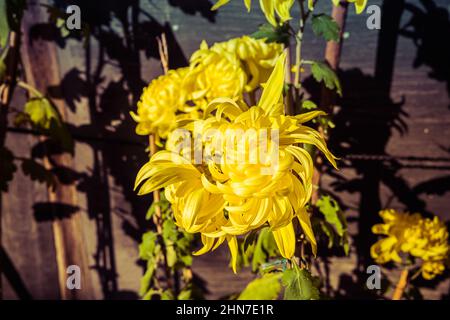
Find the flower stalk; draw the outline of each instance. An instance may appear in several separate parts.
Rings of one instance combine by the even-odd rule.
[[[401,273],[400,277],[395,289],[394,293],[392,297],[392,300],[401,300],[402,297],[408,283],[408,278],[409,272],[408,268],[404,268]]]

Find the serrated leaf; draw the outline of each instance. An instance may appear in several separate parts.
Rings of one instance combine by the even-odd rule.
[[[312,101],[308,100],[304,100],[302,103],[302,109],[309,110],[314,110],[318,108],[317,104],[316,104]]]
[[[275,27],[270,24],[266,23],[266,24],[261,25],[256,32],[252,33],[250,36],[256,39],[266,39],[267,44],[268,43],[274,42],[281,43],[286,43],[289,39],[289,35],[287,26],[283,26]]]
[[[156,233],[152,231],[147,231],[149,232],[144,233],[142,237],[142,241],[139,246],[139,257],[143,260],[149,260],[153,258],[158,250],[159,246],[157,242],[158,237]]]
[[[313,15],[312,22],[312,29],[316,36],[322,36],[325,40],[330,41],[339,41],[339,35],[340,29],[338,24],[333,19],[331,16],[324,14]]]
[[[336,74],[326,63],[320,62],[312,62],[311,71],[314,78],[317,82],[323,82],[327,88],[331,90],[335,90],[342,97],[342,91],[341,87],[340,82]]]
[[[59,142],[62,148],[67,151],[73,152],[74,144],[72,137],[64,123],[63,124],[57,111],[50,101],[46,98],[41,96],[32,98],[25,104],[24,112],[29,118],[33,126],[47,134],[54,140]]]
[[[320,212],[324,215],[325,219],[329,224],[333,225],[338,235],[341,237],[344,235],[345,228],[343,223],[340,218],[339,214],[341,210],[337,202],[329,196],[325,195],[326,196],[322,196],[317,200],[316,205]]]
[[[33,98],[28,101],[25,105],[24,112],[29,115],[30,119],[35,126],[45,129],[50,129],[52,119],[54,119],[58,122],[60,122],[59,116],[57,112],[51,104],[47,98],[41,97],[36,97],[38,98]]]
[[[283,274],[282,282],[285,287],[284,300],[316,300],[320,298],[320,294],[318,289],[315,285],[314,280],[309,271],[305,269],[300,269],[298,266],[294,265],[294,268],[286,270]]]
[[[282,276],[282,273],[270,273],[265,275],[250,282],[239,296],[237,300],[273,300],[277,298],[281,290],[281,285],[280,280]]]

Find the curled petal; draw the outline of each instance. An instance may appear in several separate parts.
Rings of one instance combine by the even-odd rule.
[[[237,265],[238,251],[238,247],[237,238],[234,236],[227,236],[227,240],[229,248],[231,255],[231,265],[234,273],[237,273]]]
[[[285,226],[272,231],[275,240],[278,248],[282,256],[287,259],[291,259],[294,255],[295,249],[295,235],[293,225],[294,224],[290,223]]]

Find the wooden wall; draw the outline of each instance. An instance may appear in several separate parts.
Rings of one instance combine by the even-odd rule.
[[[232,1],[217,13],[208,11],[212,2],[206,0],[106,1],[70,1],[81,6],[83,20],[92,25],[92,40],[85,46],[78,38],[60,39],[51,43],[57,55],[59,81],[47,84],[47,94],[64,106],[65,114],[76,142],[73,164],[59,171],[62,183],[76,186],[76,204],[60,203],[58,209],[70,216],[78,215],[82,222],[81,236],[86,244],[90,278],[94,288],[89,293],[96,299],[136,299],[142,268],[138,260],[138,242],[148,224],[143,218],[151,199],[147,197],[137,197],[132,190],[134,177],[139,167],[146,161],[145,139],[134,135],[134,125],[128,113],[133,109],[144,85],[161,73],[155,37],[164,31],[168,36],[171,67],[183,66],[203,39],[211,43],[254,32],[264,20],[258,9],[247,14],[242,1]],[[351,9],[348,18],[340,74],[344,89],[344,96],[336,113],[336,125],[330,143],[334,152],[342,157],[340,172],[329,171],[323,180],[326,190],[334,194],[346,209],[354,242],[350,258],[329,259],[332,275],[329,286],[345,285],[340,294],[351,294],[355,299],[363,295],[364,266],[371,264],[366,249],[373,239],[368,231],[371,224],[378,221],[377,212],[380,208],[391,207],[436,214],[447,221],[450,217],[450,133],[449,86],[450,76],[449,51],[444,44],[450,40],[449,6],[446,0],[422,1],[429,4],[427,8],[418,0],[392,1],[370,0],[372,4],[384,5],[382,31],[366,29],[367,14],[357,16]],[[44,185],[31,181],[18,169],[7,193],[2,194],[4,261],[10,262],[4,268],[5,298],[56,299],[60,297],[51,215],[46,214],[54,204],[49,204],[48,191]],[[210,298],[217,298],[240,290],[252,276],[247,270],[235,275],[226,267],[227,249],[223,248],[214,253],[194,259],[194,269],[206,282]],[[7,137],[7,146],[18,156],[39,156],[38,139],[35,135],[11,129]],[[47,24],[44,10],[35,8],[33,15],[25,18],[38,23],[24,22],[31,41],[24,45],[55,38],[55,30]],[[323,59],[324,43],[307,32],[304,47],[304,58]],[[449,291],[448,281],[441,283],[438,291],[424,290],[427,298],[438,298]],[[13,103],[20,107],[24,102],[24,97],[17,93]],[[306,86],[314,97],[318,89],[308,80]],[[410,21],[414,24],[406,30],[398,30],[397,25],[404,26]],[[325,10],[331,11],[331,4],[323,0]],[[65,1],[56,1],[64,8]]]

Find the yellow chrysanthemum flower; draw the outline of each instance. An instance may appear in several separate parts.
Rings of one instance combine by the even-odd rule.
[[[247,80],[247,76],[241,66],[240,62],[234,54],[225,51],[219,52],[209,49],[205,41],[203,41],[199,50],[193,53],[190,63],[189,82],[192,83],[192,91],[191,96],[193,104],[204,108],[214,99],[220,97],[226,97],[237,100],[242,98],[244,88]]]
[[[131,112],[131,116],[137,122],[136,133],[140,135],[156,134],[164,139],[175,128],[178,120],[189,118],[198,119],[202,110],[214,99],[220,97],[226,97],[236,100],[243,100],[243,92],[251,92],[267,80],[275,64],[276,59],[283,50],[282,45],[274,43],[269,44],[262,40],[258,40],[246,36],[218,43],[209,48],[204,40],[199,49],[192,54],[189,67],[172,70],[152,81],[144,91],[138,104],[137,113]]]
[[[167,150],[158,152],[140,170],[136,179],[136,187],[140,186],[139,194],[145,194],[161,188],[165,188],[166,197],[171,202],[177,225],[191,233],[201,233],[204,247],[195,254],[202,254],[215,249],[227,239],[232,256],[232,265],[235,272],[238,250],[236,237],[269,224],[282,256],[289,259],[293,257],[295,249],[295,235],[292,221],[296,217],[315,254],[316,244],[309,217],[304,207],[311,197],[313,164],[311,157],[307,151],[297,144],[313,144],[324,153],[331,163],[335,165],[334,156],[329,152],[323,139],[317,131],[304,125],[304,123],[323,113],[319,110],[295,116],[285,116],[282,100],[285,66],[285,53],[279,59],[265,87],[258,105],[249,107],[242,102],[236,102],[228,98],[217,99],[210,103],[205,111],[204,119],[192,121],[184,127],[189,131],[188,147],[182,147],[186,137],[174,131],[167,142]],[[265,146],[253,143],[263,132],[267,138]],[[197,154],[208,155],[197,161]],[[258,160],[255,155],[266,155]],[[200,137],[200,143],[195,141],[194,137]],[[214,110],[216,116],[208,116]],[[238,148],[229,148],[230,144]]]
[[[436,217],[432,219],[426,218],[422,218],[420,214],[414,214],[402,213],[391,209],[381,211],[380,215],[385,223],[372,226],[372,233],[388,236],[376,242],[371,248],[371,255],[377,263],[383,264],[392,261],[402,263],[401,253],[408,254],[422,260],[421,268],[424,279],[431,279],[445,270],[445,262],[448,256],[449,251],[448,238],[448,232],[445,224]]]
[[[266,18],[273,26],[277,26],[278,24],[275,14],[277,15],[281,24],[291,19],[290,10],[295,0],[259,0],[260,6]],[[218,0],[211,10],[216,10],[231,1],[229,0]],[[251,8],[251,0],[244,0],[245,6],[249,12]]]
[[[232,53],[236,56],[247,76],[247,82],[245,88],[245,92],[251,92],[267,81],[275,65],[277,59],[283,51],[283,45],[278,43],[266,43],[264,39],[255,39],[248,36],[243,36],[243,37],[232,39],[225,42],[217,43],[211,47],[211,50],[221,54]]]
[[[355,5],[355,9],[357,14],[358,14],[362,13],[365,8],[367,4],[368,0],[347,0],[347,2],[356,4]],[[314,0],[308,0],[308,6],[310,10],[313,10],[314,8]],[[341,0],[332,0],[333,4],[336,6],[338,6]]]
[[[176,114],[177,110],[185,108],[185,103],[189,94],[189,88],[185,83],[185,79],[189,69],[187,68],[182,68],[175,70],[171,70],[165,75],[159,77],[151,82],[148,87],[144,88],[143,93],[137,105],[137,114],[133,112],[130,113],[134,120],[138,123],[136,127],[136,134],[141,135],[157,134],[160,137],[165,138],[175,125],[176,119]]]

